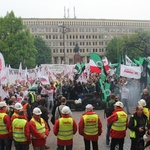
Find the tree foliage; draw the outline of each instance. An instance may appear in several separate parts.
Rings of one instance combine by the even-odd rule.
[[[123,58],[125,55],[125,54],[127,55],[133,60],[134,58],[137,59],[140,57],[146,56],[146,57],[150,55],[150,31],[137,30],[134,34],[131,34],[125,35],[119,38],[113,38],[109,43],[107,47],[107,54],[106,54],[109,59],[112,63],[117,62],[118,62],[118,58],[120,54]]]
[[[38,36],[39,37],[35,37],[34,42],[36,48],[38,52],[36,55],[36,64],[38,65],[43,64],[47,64],[51,63],[51,49],[47,46],[45,42],[42,38]]]
[[[37,51],[34,45],[34,39],[31,35],[29,31],[26,26],[23,25],[22,20],[23,19],[15,17],[14,13],[12,12],[8,13],[7,14],[5,17],[1,17],[0,20],[0,52],[3,54],[5,61],[6,64],[10,64],[12,68],[18,68],[21,61],[24,69],[27,65],[28,68],[33,68],[35,65],[35,58]]]

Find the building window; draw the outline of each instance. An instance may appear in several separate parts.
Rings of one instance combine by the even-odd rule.
[[[64,57],[60,57],[61,63],[62,64],[64,64]]]
[[[73,59],[69,59],[69,64],[73,64]]]
[[[58,57],[54,57],[54,64],[58,64]]]

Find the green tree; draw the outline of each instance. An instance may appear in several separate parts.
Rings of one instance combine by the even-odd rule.
[[[39,37],[35,37],[34,40],[34,44],[38,52],[36,55],[36,64],[38,65],[43,64],[47,64],[51,63],[51,49],[47,46],[45,42],[42,38],[38,36]]]
[[[108,58],[111,62],[112,63],[120,62],[120,58],[122,54],[122,43],[123,45],[122,40],[121,38],[113,38],[109,43],[107,47],[107,53],[106,54]]]
[[[142,31],[144,30],[139,30],[135,33],[137,33],[137,43],[136,47],[141,51],[144,56],[150,56],[150,30]]]
[[[139,57],[150,56],[150,31],[137,30],[134,34],[128,34],[123,36],[119,38],[113,38],[109,43],[107,47],[107,54],[106,54],[108,58],[109,58],[112,63],[117,62],[119,62],[118,59],[121,54],[122,58],[126,55],[128,55],[132,60],[134,59],[138,59]]]
[[[9,13],[4,17],[1,17],[0,20],[0,52],[3,54],[5,61],[6,64],[10,64],[12,68],[18,68],[21,61],[24,69],[27,65],[28,68],[33,68],[35,65],[35,58],[37,51],[34,45],[34,37],[32,36],[31,35],[27,27],[23,25],[22,19],[20,18],[15,17],[13,11]]]

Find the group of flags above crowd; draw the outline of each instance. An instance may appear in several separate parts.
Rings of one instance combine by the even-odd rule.
[[[19,69],[14,69],[9,66],[10,67],[5,67],[5,62],[2,53],[0,53],[0,85],[5,84],[10,84],[15,83],[16,80],[18,83],[23,82],[27,82],[39,80],[44,84],[48,84],[49,82],[49,77],[54,81],[56,81],[59,74],[60,79],[62,77],[68,76],[67,77],[72,80],[76,79],[77,81],[86,82],[90,77],[90,73],[96,73],[100,74],[100,77],[99,82],[104,95],[104,100],[106,100],[107,96],[110,95],[110,85],[109,83],[105,83],[106,76],[108,75],[113,76],[114,74],[118,77],[120,76],[130,78],[140,79],[141,77],[141,73],[144,71],[145,67],[143,64],[144,60],[148,66],[146,66],[149,70],[150,66],[150,59],[145,57],[140,57],[139,60],[134,59],[134,63],[126,54],[125,59],[125,64],[115,63],[116,64],[111,64],[108,60],[106,56],[102,57],[102,58],[96,53],[89,53],[90,59],[89,63],[86,64],[82,63],[83,64],[77,63],[73,65],[57,64],[42,64],[41,66],[33,68],[34,69],[27,69],[27,66],[25,70],[22,69],[22,63],[20,63]]]
[[[35,79],[42,77],[40,76],[45,76],[45,78],[51,76],[52,80],[56,80],[57,74],[62,74],[60,75],[65,76],[67,75],[72,81],[74,77],[74,74],[77,74],[77,79],[86,82],[86,79],[89,78],[89,74],[92,73],[97,73],[101,74],[101,77],[103,81],[105,80],[105,76],[108,74],[111,76],[116,73],[117,76],[123,76],[123,77],[139,79],[141,78],[141,73],[143,70],[143,62],[146,61],[147,63],[147,68],[150,68],[150,59],[145,57],[140,57],[139,60],[134,59],[134,63],[126,54],[125,59],[125,64],[118,64],[120,63],[111,64],[108,60],[106,56],[105,56],[101,58],[97,53],[89,53],[90,59],[89,63],[86,64],[82,63],[83,64],[77,63],[73,65],[55,64],[44,64],[39,67],[36,66],[35,68],[31,69],[27,69],[27,66],[25,70],[22,69],[22,63],[20,63],[19,69],[14,69],[9,66],[5,67],[5,62],[2,53],[0,53],[0,75],[1,83],[4,84],[9,83],[7,82],[12,83],[16,80],[19,82],[23,81],[28,82],[26,81],[37,80]],[[119,73],[117,69],[121,71]]]

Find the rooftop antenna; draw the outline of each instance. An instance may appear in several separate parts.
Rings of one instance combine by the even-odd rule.
[[[74,9],[74,18],[76,18],[75,11],[75,6]]]
[[[64,5],[64,18],[66,18],[66,9]]]
[[[67,10],[68,14],[67,18],[69,18],[69,7]]]

